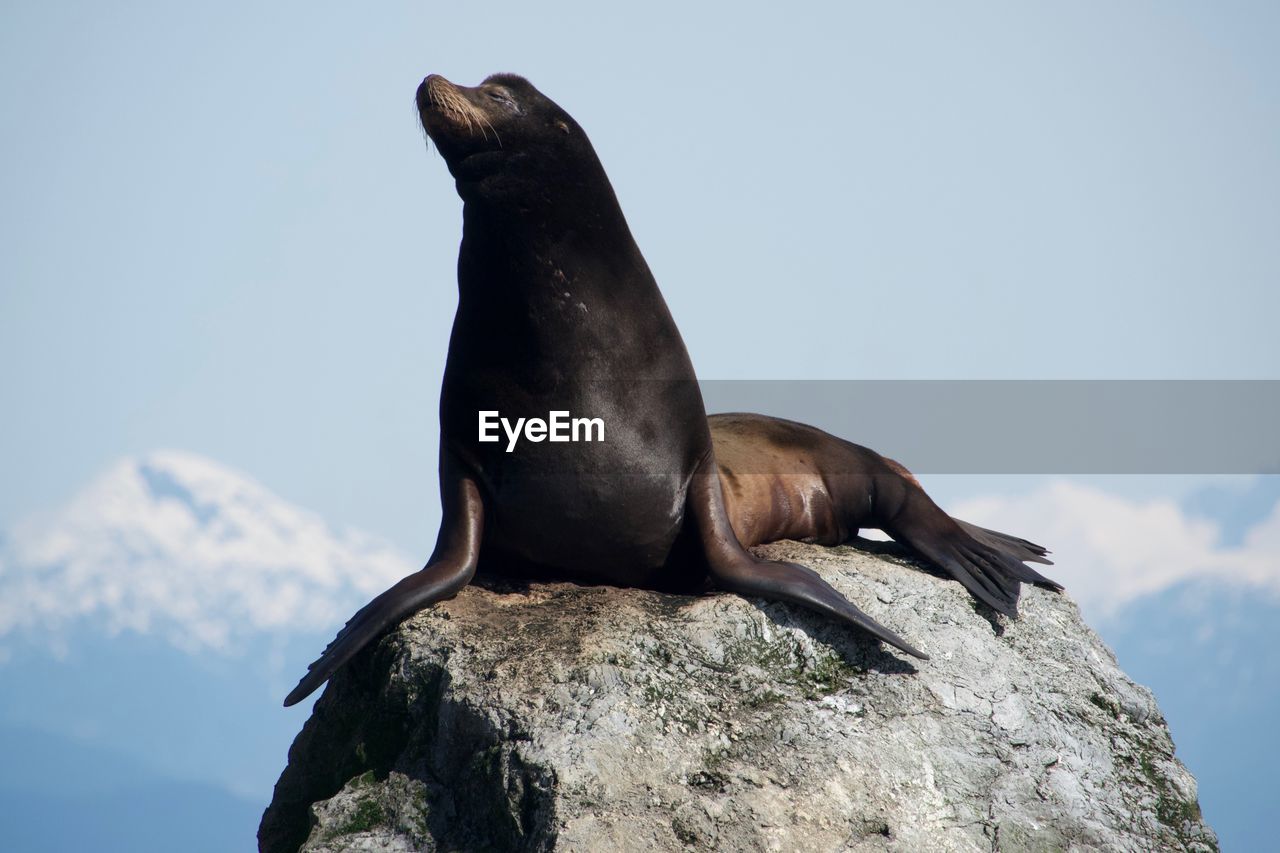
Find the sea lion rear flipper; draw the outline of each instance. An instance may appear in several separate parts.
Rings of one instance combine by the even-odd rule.
[[[1023,560],[1034,559],[1038,562],[1049,563],[1043,556],[1047,551],[1034,543],[954,520],[929,499],[918,486],[909,493],[906,502],[885,530],[895,539],[908,545],[925,558],[946,570],[977,598],[998,611],[1016,619],[1021,582],[1037,583],[1061,590],[1062,586],[1024,564]]]
[[[1019,581],[1004,570],[996,553],[984,548],[975,540],[958,537],[939,536],[930,530],[909,529],[893,531],[894,538],[906,543],[928,560],[944,569],[960,582],[972,595],[1001,613],[1016,618],[1019,593]]]
[[[404,578],[363,607],[349,620],[284,701],[286,708],[305,698],[331,677],[334,672],[385,630],[431,604],[450,598],[466,585],[474,575],[478,560],[483,523],[483,508],[477,483],[467,477],[456,477],[457,488],[451,496],[444,487],[446,479],[442,471],[443,518],[435,550],[424,569]]]
[[[1002,550],[1021,561],[1029,561],[1053,566],[1053,561],[1046,558],[1049,552],[1045,547],[1018,537],[972,524],[959,519],[953,518],[956,524],[972,537],[998,550]],[[1061,587],[1054,582],[1045,579],[1050,585]]]
[[[719,478],[713,456],[709,453],[707,458],[694,474],[688,492],[689,510],[697,524],[710,576],[718,587],[746,596],[755,596],[797,604],[858,628],[914,657],[928,660],[928,655],[919,650],[857,608],[811,569],[794,563],[759,560],[744,549],[734,533],[725,511]]]

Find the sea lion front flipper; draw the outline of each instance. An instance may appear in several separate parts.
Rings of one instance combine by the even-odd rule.
[[[745,550],[734,533],[725,510],[719,477],[713,455],[709,454],[693,476],[688,489],[688,511],[696,524],[711,578],[719,588],[746,596],[753,596],[797,604],[858,628],[914,657],[928,660],[928,655],[917,649],[855,606],[811,569],[794,563],[760,560]]]
[[[431,604],[450,598],[470,582],[476,571],[483,528],[484,511],[478,486],[469,476],[455,474],[452,478],[442,469],[442,521],[435,549],[426,567],[404,578],[363,607],[351,618],[284,701],[286,708],[307,697],[353,656],[385,630]],[[452,479],[454,488],[446,488]]]

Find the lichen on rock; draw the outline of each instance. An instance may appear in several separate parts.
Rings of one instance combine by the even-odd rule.
[[[763,555],[810,564],[861,608],[932,654],[931,661],[908,662],[868,638],[800,609],[720,593],[697,597],[565,584],[469,586],[462,594],[407,621],[337,674],[296,741],[259,831],[262,850],[900,850],[1217,849],[1215,836],[1200,818],[1194,779],[1176,759],[1167,727],[1149,691],[1128,679],[1067,596],[1027,588],[1019,620],[1006,620],[972,601],[963,588],[908,563],[847,548],[830,549],[787,542],[758,549]]]

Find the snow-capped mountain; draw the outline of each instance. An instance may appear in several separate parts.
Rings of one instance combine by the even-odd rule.
[[[183,651],[236,653],[248,638],[266,633],[303,633],[331,628],[346,618],[355,607],[417,567],[392,545],[356,531],[334,529],[313,513],[286,502],[250,478],[190,452],[162,451],[115,463],[58,510],[17,523],[0,546],[0,649],[15,637],[39,635],[46,642],[59,642],[71,627],[91,626],[111,636],[126,632],[159,637]]]
[[[251,849],[257,819],[304,715],[280,707],[284,695],[351,612],[417,566],[389,543],[353,530],[335,529],[316,514],[285,501],[249,477],[193,453],[162,451],[116,462],[53,512],[27,518],[0,536],[0,747],[25,757],[0,783],[0,828],[6,838],[40,838],[57,849],[170,850],[172,838],[156,840],[136,826],[138,811],[162,807],[198,837],[218,840],[199,849]],[[82,817],[50,836],[49,817],[73,810]],[[81,768],[110,757],[95,786],[87,786]],[[42,769],[55,783],[33,786]]]

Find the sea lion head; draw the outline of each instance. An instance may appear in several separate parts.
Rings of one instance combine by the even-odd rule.
[[[513,205],[522,212],[562,199],[571,200],[575,188],[600,184],[604,172],[585,133],[572,117],[521,76],[503,73],[491,75],[476,87],[459,86],[436,74],[428,75],[417,89],[416,103],[424,130],[444,158],[464,200],[499,205]]]

